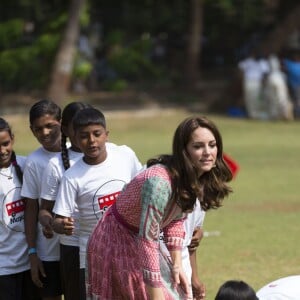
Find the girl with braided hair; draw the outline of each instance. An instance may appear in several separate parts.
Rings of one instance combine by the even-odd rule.
[[[78,159],[82,157],[82,152],[77,146],[74,140],[74,134],[72,122],[74,115],[83,108],[90,107],[90,105],[79,102],[70,102],[64,109],[62,113],[61,126],[61,153],[51,159],[48,164],[43,174],[41,193],[41,207],[39,213],[39,220],[44,228],[44,235],[50,239],[53,235],[53,229],[59,233],[60,233],[59,228],[53,228],[53,217],[52,210],[54,206],[61,179],[65,171],[71,167]],[[79,248],[77,231],[73,236],[60,235],[60,265],[62,285],[64,292],[64,300],[74,300],[79,299]],[[72,219],[77,220],[77,210],[72,217]],[[76,226],[77,229],[77,222],[75,222]]]
[[[0,300],[10,300],[33,299],[37,299],[37,290],[31,279],[29,261],[27,253],[27,246],[24,231],[24,215],[25,203],[20,194],[22,183],[23,169],[26,158],[23,156],[16,155],[13,149],[14,137],[10,126],[5,119],[0,118],[0,210],[0,294]]]

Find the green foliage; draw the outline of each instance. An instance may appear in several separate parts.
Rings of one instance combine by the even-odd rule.
[[[45,24],[45,31],[50,31],[57,32],[59,30],[63,29],[63,28],[67,21],[67,13],[62,13],[54,19],[49,22]]]
[[[92,64],[88,60],[81,58],[77,58],[77,59],[74,65],[73,72],[73,77],[76,79],[80,79],[82,80],[87,79],[87,78],[90,74],[92,70]]]
[[[118,79],[114,80],[105,80],[102,84],[102,88],[105,90],[115,92],[121,92],[125,90],[128,86],[128,82],[126,80],[122,79]]]
[[[82,28],[87,27],[90,23],[90,7],[89,2],[86,2],[80,14],[80,24]]]
[[[105,40],[106,47],[110,48],[110,47],[118,45],[122,45],[124,42],[124,31],[118,30],[114,30],[110,32],[109,31],[109,35],[108,33]]]
[[[47,81],[50,68],[51,68],[51,59],[55,53],[56,48],[58,44],[59,36],[56,34],[44,34],[32,43],[32,45],[9,49],[0,52],[0,69],[1,87],[6,90],[10,90],[15,91],[22,88],[27,88],[34,89],[39,88],[45,85]]]
[[[113,31],[107,37],[106,42],[108,50],[107,58],[109,66],[116,72],[118,77],[124,79],[135,80],[142,77],[157,78],[161,74],[161,70],[151,62],[149,55],[152,45],[151,40],[146,38],[141,38],[134,40],[130,45],[124,45],[124,32],[120,31]]]
[[[8,21],[3,23],[0,23],[0,49],[4,49],[12,47],[20,40],[23,34],[24,22],[23,20],[19,19],[12,19]]]
[[[60,35],[55,33],[53,34],[48,33],[44,33],[38,37],[34,45],[36,47],[37,51],[41,56],[48,57],[52,57],[56,50],[57,49],[60,37]]]
[[[159,1],[117,0],[103,1],[89,0],[85,5],[80,15],[81,28],[88,31],[89,26],[99,22],[101,26],[100,44],[97,50],[97,54],[108,49],[107,58],[111,68],[117,73],[118,79],[131,80],[144,79],[148,80],[166,78],[180,80],[185,59],[185,49],[191,17],[190,10],[191,1],[178,0],[168,1]],[[0,57],[8,57],[8,61],[0,63],[2,67],[8,67],[7,72],[11,74],[1,81],[1,90],[7,90],[25,88],[38,85],[46,80],[58,43],[59,37],[63,31],[68,16],[70,1],[36,0],[10,0],[1,2],[0,19]],[[295,0],[275,1],[253,0],[249,1],[233,0],[203,0],[203,7],[203,25],[203,42],[201,52],[201,67],[212,66],[224,64],[231,65],[236,63],[237,56],[260,42],[266,33],[281,21],[290,12],[299,5],[299,1]],[[165,38],[161,41],[168,54],[158,64],[151,61],[150,53],[153,48],[153,44],[162,34]],[[18,66],[27,69],[29,76],[24,77],[24,86],[15,85],[22,82],[20,73],[24,76],[24,71],[18,70]],[[25,25],[29,22],[34,25],[32,33]],[[85,76],[82,70],[73,72],[79,76]],[[27,52],[31,52],[33,56],[26,62]],[[13,61],[13,56],[17,56],[16,61],[22,61],[21,65]],[[6,54],[11,48],[12,54]],[[83,68],[86,75],[88,68]],[[168,73],[163,69],[169,67]],[[34,62],[37,66],[29,66]],[[0,73],[5,73],[3,68]],[[149,39],[143,39],[148,35]]]

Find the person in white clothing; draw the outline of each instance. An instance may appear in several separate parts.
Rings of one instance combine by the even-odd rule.
[[[197,300],[201,300],[205,298],[206,290],[204,284],[200,281],[198,273],[197,258],[197,249],[201,240],[203,236],[203,224],[205,216],[205,211],[201,210],[200,201],[197,201],[194,209],[192,213],[188,214],[187,219],[184,224],[185,228],[186,234],[184,242],[184,247],[182,253],[182,258],[183,266],[187,275],[191,280],[191,285],[193,297]]]
[[[81,299],[85,299],[85,271],[86,247],[89,237],[98,221],[109,207],[113,204],[126,183],[128,183],[142,168],[141,164],[133,151],[125,145],[119,146],[112,144],[107,145],[108,135],[105,118],[102,112],[94,108],[86,108],[78,112],[73,119],[73,126],[76,142],[78,146],[84,154],[82,159],[80,159],[69,169],[63,175],[53,210],[55,217],[54,224],[55,228],[60,228],[60,232],[70,235],[74,234],[74,220],[72,216],[77,206],[79,213],[79,234],[80,256],[80,277]]]
[[[25,203],[20,194],[22,183],[23,170],[26,158],[23,156],[16,155],[13,149],[14,137],[10,126],[5,119],[0,118],[0,210],[0,300],[7,300],[38,299],[37,289],[31,280],[29,258],[28,258],[26,241],[24,233],[24,217]]]
[[[294,275],[278,279],[269,283],[257,291],[257,295],[259,299],[260,300],[299,300],[300,298],[300,275]]]
[[[72,120],[77,111],[90,106],[81,102],[71,102],[63,108],[61,123],[61,153],[51,159],[48,164],[43,174],[41,193],[41,206],[39,212],[39,220],[44,229],[43,233],[47,238],[52,238],[53,234],[53,214],[52,212],[63,173],[79,159],[83,155],[81,151],[77,146],[74,140],[74,136]],[[62,286],[65,300],[79,300],[80,291],[79,288],[79,246],[78,223],[76,221],[78,218],[78,210],[76,209],[72,217],[75,219],[75,235],[69,236],[63,234],[59,235],[60,245],[60,266]],[[68,149],[67,145],[68,141],[71,145]]]
[[[243,93],[246,110],[249,118],[256,119],[267,119],[266,109],[266,105],[262,100],[262,93],[263,81],[265,76],[269,71],[269,67],[268,62],[264,59],[258,58],[256,53],[252,52],[248,57],[243,60],[239,62],[238,67],[242,72],[243,76]]]
[[[187,214],[187,217],[184,222],[185,233],[185,237],[183,242],[182,253],[182,263],[183,269],[189,281],[189,284],[193,294],[193,298],[197,300],[204,299],[205,295],[205,287],[199,279],[197,268],[196,253],[197,248],[203,235],[202,229],[205,216],[205,212],[201,208],[200,201],[196,201],[195,207],[191,213]],[[160,239],[160,246],[162,250],[166,255],[170,257],[170,255],[164,242],[163,241],[163,234],[161,234]]]
[[[276,55],[270,55],[268,60],[270,67],[270,71],[266,78],[263,91],[264,97],[266,101],[268,109],[268,114],[270,119],[275,120],[293,120],[293,106],[288,88],[286,75],[281,69],[280,61]]]
[[[41,191],[42,175],[50,159],[60,153],[61,147],[61,135],[60,131],[61,109],[53,101],[47,100],[40,100],[32,106],[29,113],[30,129],[35,137],[41,145],[38,149],[31,153],[27,158],[25,166],[21,194],[25,199],[26,203],[25,210],[25,233],[28,246],[28,252],[31,268],[31,274],[33,282],[40,288],[41,297],[45,300],[60,300],[62,293],[59,268],[59,242],[57,233],[51,239],[47,239],[42,232],[43,228],[38,221],[38,212],[40,204],[40,195]]]

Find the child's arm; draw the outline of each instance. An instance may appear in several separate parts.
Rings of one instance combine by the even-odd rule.
[[[197,247],[198,247],[203,236],[203,232],[201,228],[199,227],[198,227],[194,229],[193,236],[189,247],[190,262],[192,270],[192,277],[191,279],[193,294],[194,299],[199,300],[201,300],[205,298],[206,291],[205,286],[200,280],[198,274],[196,254],[197,254]]]
[[[31,268],[31,274],[32,280],[37,287],[41,287],[44,285],[40,279],[40,273],[43,277],[47,277],[44,270],[43,265],[37,254],[36,249],[37,232],[38,206],[38,199],[25,198],[25,203],[26,203],[24,216],[25,232],[26,240],[28,245],[29,253],[28,252]]]
[[[41,205],[38,216],[40,224],[42,225],[43,229],[43,233],[46,238],[52,238],[53,236],[53,230],[52,226],[53,222],[53,216],[52,212],[54,205],[54,201],[50,201],[43,199],[41,199]]]

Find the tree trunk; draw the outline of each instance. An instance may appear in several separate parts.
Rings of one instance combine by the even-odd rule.
[[[286,17],[283,21],[278,24],[269,34],[260,46],[261,53],[265,54],[267,55],[271,53],[278,54],[282,49],[287,41],[287,38],[292,32],[300,27],[300,5],[296,6]]]
[[[190,0],[190,16],[191,14],[190,22],[190,26],[188,38],[187,43],[187,54],[185,68],[185,79],[187,84],[193,86],[196,84],[198,78],[199,72],[199,64],[201,48],[201,42],[203,27],[203,0]]]
[[[52,72],[50,76],[50,81],[47,94],[49,98],[56,102],[57,104],[61,105],[65,99],[68,93],[72,71],[77,39],[79,34],[80,24],[80,14],[84,4],[85,0],[72,0],[71,3],[68,16],[68,19],[65,30],[63,34],[61,42],[57,52],[53,67]]]

